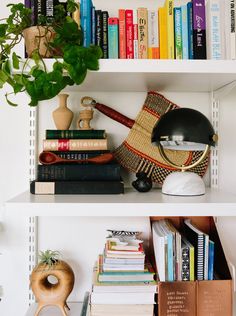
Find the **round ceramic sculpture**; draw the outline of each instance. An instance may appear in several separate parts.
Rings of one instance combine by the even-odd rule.
[[[50,268],[47,264],[41,263],[36,266],[33,271],[30,278],[30,282],[32,290],[37,300],[38,306],[35,316],[38,316],[41,310],[46,306],[50,306],[54,305],[58,307],[61,311],[63,316],[67,316],[66,308],[70,309],[69,308],[66,301],[73,288],[74,284],[74,275],[73,271],[69,265],[65,261],[59,260],[51,267]],[[56,285],[49,282],[50,275],[57,279]]]
[[[52,116],[57,129],[60,130],[65,130],[69,129],[70,126],[73,118],[73,113],[67,106],[67,99],[69,95],[67,94],[60,94],[58,95],[59,99],[59,105],[57,109],[53,111]]]

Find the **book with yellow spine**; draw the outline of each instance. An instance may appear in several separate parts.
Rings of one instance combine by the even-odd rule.
[[[158,10],[158,14],[159,30],[159,37],[160,55],[160,59],[166,59],[168,58],[167,43],[167,20],[166,11],[164,7],[160,7]]]
[[[174,10],[173,12],[174,4],[174,0],[166,0],[164,6],[166,11],[167,25],[167,43],[168,59],[173,59],[175,58],[175,54],[174,35]]]

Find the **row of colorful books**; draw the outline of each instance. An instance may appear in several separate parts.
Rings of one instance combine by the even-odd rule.
[[[206,280],[213,280],[214,276],[214,241],[209,240],[209,236],[200,230],[187,219],[184,222],[184,232],[180,233],[167,218],[159,221],[155,221],[152,226],[153,234],[153,241],[155,254],[155,258],[160,281],[183,281]]]
[[[103,53],[103,58],[144,59],[236,59],[235,9],[236,5],[235,0],[230,1],[212,0],[199,0],[185,1],[185,4],[175,7],[174,0],[165,0],[164,6],[150,10],[144,7],[136,10],[126,9],[119,9],[117,17],[109,17],[108,11],[95,10],[91,0],[81,0],[81,26],[84,33],[84,45],[87,46],[94,44],[101,46]]]
[[[121,168],[119,164],[113,160],[114,158],[108,147],[108,140],[105,130],[46,130],[46,136],[43,142],[43,150],[39,157],[39,163],[37,167],[37,179],[31,183],[30,189],[32,194],[119,194],[124,192],[124,185],[121,176]]]
[[[154,279],[155,274],[150,263],[148,263],[143,245],[143,240],[138,239],[138,233],[134,233],[125,231],[111,231],[106,241],[103,254],[99,256],[94,268],[92,292],[91,291],[90,304],[91,316],[108,315],[112,315],[117,316],[122,314],[128,316],[135,315],[152,316],[155,302],[155,294],[157,289],[157,285]]]

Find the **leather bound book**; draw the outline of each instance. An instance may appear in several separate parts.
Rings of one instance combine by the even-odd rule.
[[[173,315],[176,316],[193,316],[197,315],[196,310],[196,297],[197,283],[191,281],[185,282],[178,281],[174,282],[160,282],[158,285],[158,315],[161,316]]]

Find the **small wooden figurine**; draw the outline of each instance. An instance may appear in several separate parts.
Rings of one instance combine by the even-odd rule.
[[[82,103],[81,105],[87,108],[79,112],[78,120],[77,122],[77,126],[79,130],[90,130],[94,129],[90,126],[90,122],[93,118],[93,113],[94,113],[93,109],[90,106],[90,104]],[[89,109],[88,107],[89,105]]]

